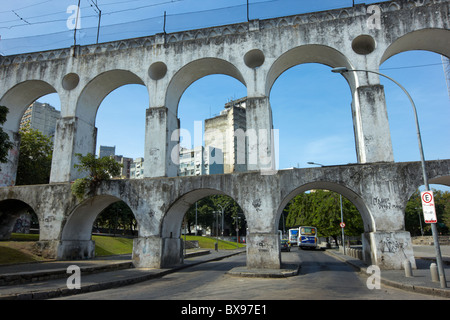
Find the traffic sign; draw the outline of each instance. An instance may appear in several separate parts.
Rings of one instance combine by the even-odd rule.
[[[341,228],[344,228],[345,227],[345,223],[343,222],[341,222],[340,225]]]
[[[425,191],[421,193],[422,206],[424,217],[424,219],[425,223],[437,223],[437,219],[436,214],[434,202],[434,196],[432,191]]]

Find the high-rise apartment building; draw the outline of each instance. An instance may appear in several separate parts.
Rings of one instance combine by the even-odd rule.
[[[204,148],[203,146],[198,146],[193,149],[189,149],[183,148],[180,150],[179,165],[179,169],[178,176],[193,176],[213,174],[219,174],[224,173],[223,168],[223,156],[221,150],[217,148],[211,147]]]
[[[115,156],[115,146],[100,146],[99,149],[99,158],[111,156]]]
[[[144,178],[144,158],[140,157],[141,158],[137,158],[131,163],[130,168],[130,178],[133,179],[140,179]]]
[[[120,171],[120,175],[116,178],[126,179],[129,179],[131,176],[131,164],[133,163],[133,159],[131,158],[124,157],[120,155],[116,155],[112,156],[115,161],[123,165]]]
[[[40,131],[43,134],[53,139],[55,133],[57,120],[61,117],[61,112],[55,109],[54,107],[47,103],[42,103],[35,101],[27,109],[22,117],[20,124],[20,128],[23,128],[28,125],[33,129]]]
[[[246,160],[246,145],[245,141],[246,121],[246,104],[247,98],[245,97],[240,99],[231,101],[225,104],[225,108],[218,116],[205,120],[205,131],[204,135],[205,143],[205,148],[212,147],[222,150],[224,162],[224,173],[241,172],[245,172],[247,169]],[[242,134],[234,134],[237,132]]]

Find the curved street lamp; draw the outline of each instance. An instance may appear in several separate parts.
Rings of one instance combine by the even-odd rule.
[[[337,73],[341,74],[349,72],[364,72],[373,73],[384,77],[390,80],[399,86],[404,92],[407,96],[410,101],[413,108],[417,133],[419,149],[421,160],[421,164],[423,173],[423,177],[425,188],[425,192],[430,190],[428,182],[428,178],[426,172],[425,160],[424,155],[420,130],[416,107],[414,102],[410,95],[404,87],[399,83],[390,77],[377,71],[367,70],[348,69],[347,67],[338,67],[331,70],[333,73]],[[442,260],[437,231],[436,223],[431,223],[431,227],[434,241],[435,245],[436,257],[439,273],[440,279],[440,284],[442,288],[446,288],[446,282],[445,275],[443,267]]]

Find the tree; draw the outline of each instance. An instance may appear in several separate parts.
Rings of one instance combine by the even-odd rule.
[[[215,224],[216,218],[214,212],[222,211],[221,206],[224,207],[224,221],[226,225],[233,226],[233,231],[235,228],[235,217],[242,211],[238,204],[230,197],[223,195],[211,195],[203,198],[197,201],[197,209],[195,204],[188,209],[186,216],[188,232],[190,232],[192,225],[195,229],[195,214],[197,210],[197,225],[205,229]],[[219,216],[219,223],[220,225],[223,219]],[[238,226],[243,226],[242,220]],[[219,230],[220,235],[221,230]]]
[[[431,228],[425,223],[423,218],[421,201],[420,196],[420,192],[417,190],[411,197],[407,203],[405,210],[405,230],[409,231],[412,236],[418,236],[422,235],[422,231],[425,232],[431,232]]]
[[[40,132],[28,126],[20,130],[21,140],[16,182],[17,185],[45,184],[49,183],[51,167],[53,146],[51,139]]]
[[[129,230],[132,235],[137,227],[137,223],[133,213],[126,203],[122,201],[118,201],[110,205],[101,212],[97,218],[94,224],[97,228],[109,228],[109,233],[116,234],[119,228],[124,231]]]
[[[9,139],[9,135],[5,132],[4,132],[2,127],[0,127],[0,163],[5,163],[9,160],[7,158],[9,150],[13,148],[13,144]],[[3,125],[6,121],[6,117],[8,112],[9,112],[8,108],[4,106],[0,106],[0,125],[3,126]],[[0,170],[1,172],[1,167]]]
[[[107,180],[111,179],[111,177],[119,175],[122,164],[120,164],[113,159],[109,157],[95,158],[97,157],[89,152],[85,157],[81,154],[77,153],[79,164],[75,164],[74,167],[78,169],[78,171],[89,174],[85,177],[74,181],[71,188],[74,195],[79,199],[83,199],[86,194],[92,195],[101,182]]]

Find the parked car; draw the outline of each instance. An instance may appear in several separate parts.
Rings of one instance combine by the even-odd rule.
[[[289,241],[285,239],[282,239],[280,243],[280,247],[281,251],[285,251],[289,252],[291,246]]]

